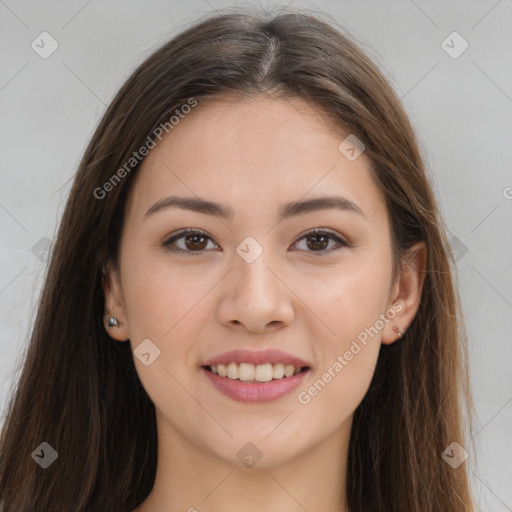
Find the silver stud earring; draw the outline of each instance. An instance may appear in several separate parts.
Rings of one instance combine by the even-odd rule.
[[[397,334],[398,338],[401,338],[402,336],[402,334],[397,326],[394,326],[393,329],[396,334]]]
[[[110,317],[108,320],[108,327],[110,328],[115,327],[119,327],[120,325],[120,324],[119,320],[115,317]]]

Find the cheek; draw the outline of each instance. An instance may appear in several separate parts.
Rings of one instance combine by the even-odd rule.
[[[190,379],[194,379],[197,366],[197,341],[201,336],[205,323],[211,318],[213,305],[208,300],[208,293],[218,282],[220,276],[213,271],[201,272],[193,265],[172,265],[166,255],[137,252],[135,247],[123,268],[123,289],[125,293],[126,310],[135,365],[141,381],[149,394],[155,402],[166,401],[166,396],[180,397],[183,392],[175,382],[189,383]],[[137,346],[145,339],[151,340],[160,352],[158,358],[149,366],[143,365],[137,358]],[[173,380],[169,374],[175,377],[177,381]]]
[[[296,289],[299,296],[314,315],[308,314],[312,318],[316,318],[318,324],[327,335],[321,338],[326,340],[326,346],[338,351],[342,350],[361,333],[375,325],[380,315],[385,310],[391,275],[391,261],[384,256],[380,261],[370,257],[366,258],[353,256],[352,260],[338,266],[325,269],[315,275],[302,274],[302,278],[295,277],[294,281],[301,284]]]
[[[180,383],[190,389],[190,379],[195,376],[189,372],[196,365],[195,342],[200,333],[207,303],[200,300],[214,284],[213,276],[206,276],[204,281],[195,279],[193,271],[174,268],[154,259],[133,256],[124,268],[125,276],[123,287],[125,291],[126,313],[128,321],[135,366],[141,383],[157,407],[163,409],[169,408],[171,404],[181,404],[181,410],[190,406],[190,398],[183,390]],[[151,364],[146,366],[137,356],[137,346],[148,338],[157,348],[158,355]],[[167,411],[172,416],[172,410]]]
[[[191,316],[195,315],[195,307],[201,299],[214,284],[214,276],[206,275],[204,279],[199,280],[191,267],[174,267],[165,263],[165,257],[133,254],[123,270],[126,277],[122,287],[125,291],[126,311],[131,335],[135,337],[149,337],[150,334],[165,343],[175,330]]]
[[[328,413],[335,416],[337,420],[356,409],[363,398],[370,384],[378,357],[381,341],[382,322],[379,317],[385,310],[391,274],[391,257],[374,258],[368,255],[335,268],[330,268],[328,277],[319,275],[296,281],[302,283],[298,296],[307,297],[306,304],[315,314],[309,316],[315,327],[310,324],[310,330],[317,333],[314,337],[315,358],[318,363],[315,373],[315,380],[306,387],[301,389],[303,393],[300,403],[311,406],[311,412],[315,411],[321,416]]]

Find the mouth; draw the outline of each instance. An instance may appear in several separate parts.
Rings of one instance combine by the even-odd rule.
[[[308,366],[295,366],[291,364],[275,363],[254,364],[246,362],[237,363],[236,361],[228,363],[202,366],[204,370],[220,377],[247,383],[266,383],[272,381],[282,380],[291,378],[296,375],[306,372],[310,369]]]
[[[255,351],[239,349],[224,353],[204,362],[200,369],[214,389],[230,399],[240,402],[248,402],[257,403],[274,401],[291,394],[307,377],[311,373],[312,369],[308,362],[289,354],[273,349]]]

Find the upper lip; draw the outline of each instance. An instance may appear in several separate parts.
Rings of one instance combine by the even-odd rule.
[[[259,365],[268,363],[272,364],[281,363],[295,366],[296,367],[310,367],[309,363],[297,357],[279,350],[273,349],[254,351],[238,349],[222,353],[206,361],[203,365],[205,366],[209,366],[221,364],[228,364],[232,362],[237,363],[250,363],[255,365]]]

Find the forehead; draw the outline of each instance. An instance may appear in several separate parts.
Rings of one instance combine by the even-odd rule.
[[[339,193],[358,203],[367,215],[381,215],[385,207],[383,199],[371,176],[369,160],[363,154],[351,162],[337,148],[348,134],[337,127],[315,106],[300,99],[273,99],[258,97],[245,100],[221,99],[198,105],[182,118],[145,158],[140,168],[129,200],[128,209],[132,212],[149,208],[152,204],[166,195],[175,194],[192,195],[218,202],[230,204],[239,215],[253,215],[283,202],[329,194]]]

